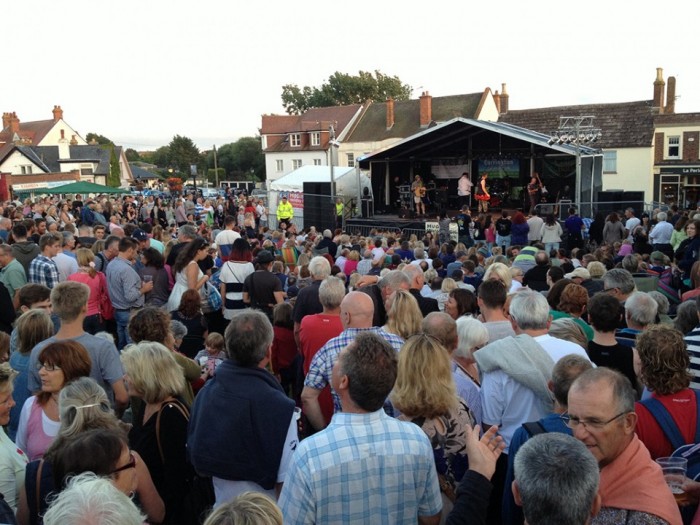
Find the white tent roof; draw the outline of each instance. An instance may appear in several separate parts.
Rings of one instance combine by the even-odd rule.
[[[307,165],[301,167],[269,184],[272,191],[303,191],[303,182],[309,182],[319,183],[322,182],[330,182],[330,166],[323,166]],[[339,179],[355,172],[355,168],[347,167],[340,167],[336,166],[334,169],[334,178],[337,184]]]

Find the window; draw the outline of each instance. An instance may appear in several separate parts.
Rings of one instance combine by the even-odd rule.
[[[319,166],[322,165],[322,160],[320,159],[314,159],[313,161],[315,166]]]
[[[617,173],[617,151],[603,151],[603,173]]]
[[[669,136],[668,141],[667,158],[680,158],[680,136]]]
[[[355,165],[354,153],[347,153],[347,166],[350,167],[354,167]]]
[[[319,146],[320,144],[320,132],[312,132],[311,135],[311,145],[314,146]]]
[[[21,174],[32,174],[33,172],[33,170],[32,165],[26,165],[20,167],[21,171]]]
[[[290,134],[290,146],[293,147],[300,147],[301,145],[301,138],[300,134],[296,133],[292,133],[294,134]]]
[[[90,164],[81,164],[80,173],[82,175],[93,175],[93,166]]]
[[[276,171],[279,172],[283,172],[284,164],[283,160],[276,160]]]
[[[297,169],[301,167],[302,165],[302,160],[300,159],[292,159],[293,169]]]

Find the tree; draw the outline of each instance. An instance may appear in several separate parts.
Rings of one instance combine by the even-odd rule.
[[[152,163],[161,168],[167,168],[170,164],[170,150],[169,146],[162,146],[150,155]]]
[[[382,101],[391,98],[395,100],[408,100],[412,93],[412,88],[408,84],[403,84],[397,76],[390,77],[375,69],[375,73],[360,71],[357,76],[335,72],[322,86],[313,88],[306,86],[300,89],[297,85],[289,84],[283,86],[282,97],[283,106],[288,114],[300,114],[311,108],[363,103],[368,100]]]
[[[217,164],[218,168],[223,169],[225,174],[225,178],[233,180],[249,180],[252,178],[256,180],[264,180],[264,156],[262,152],[260,137],[244,137],[235,142],[223,145],[217,149]],[[214,168],[214,151],[209,151],[205,160],[207,168]],[[221,171],[218,178],[222,179]]]
[[[169,164],[187,177],[190,175],[190,165],[200,165],[202,160],[199,150],[191,139],[185,136],[175,135],[168,146],[169,150]]]
[[[106,182],[108,186],[118,188],[121,184],[121,169],[119,161],[115,151],[115,148],[113,144],[104,144],[100,147],[109,151],[110,157],[110,170]]]
[[[94,140],[97,144],[102,145],[115,144],[111,140],[101,135],[91,132],[86,135],[86,140],[89,144]]]
[[[135,150],[131,148],[127,148],[125,151],[125,155],[128,162],[132,162],[141,160],[139,153]]]

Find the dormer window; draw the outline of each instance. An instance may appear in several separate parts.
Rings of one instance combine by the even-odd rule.
[[[301,145],[301,137],[299,133],[294,133],[290,134],[290,146],[293,147],[300,147]]]
[[[311,135],[311,145],[314,146],[320,146],[320,140],[321,136],[320,132],[312,132]]]

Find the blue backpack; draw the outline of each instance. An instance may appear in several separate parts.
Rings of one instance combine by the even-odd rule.
[[[696,431],[694,439],[694,443],[687,444],[671,415],[659,400],[651,398],[640,401],[649,411],[657,422],[674,449],[672,457],[683,457],[687,459],[687,477],[697,481],[700,476],[700,391],[693,389],[696,399],[697,408],[698,412],[696,422]]]

